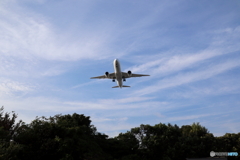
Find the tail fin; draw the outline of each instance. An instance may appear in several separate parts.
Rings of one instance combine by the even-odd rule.
[[[114,86],[111,88],[119,88],[119,86]],[[131,87],[129,86],[123,85],[122,87]]]

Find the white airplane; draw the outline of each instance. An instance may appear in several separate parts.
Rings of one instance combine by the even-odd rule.
[[[116,79],[117,81],[118,86],[114,86],[111,88],[118,88],[127,87],[131,87],[129,86],[123,85],[123,81],[126,81],[126,78],[136,77],[149,76],[151,75],[136,74],[132,74],[131,71],[125,72],[121,72],[121,70],[120,63],[118,59],[115,59],[113,62],[114,70],[115,72],[113,73],[105,72],[105,75],[100,76],[96,77],[91,77],[91,79],[112,79],[112,80],[114,83]]]

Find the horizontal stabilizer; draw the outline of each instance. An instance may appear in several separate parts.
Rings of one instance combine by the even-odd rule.
[[[119,88],[119,86],[114,86],[111,88]],[[131,87],[129,86],[123,85],[122,87]]]

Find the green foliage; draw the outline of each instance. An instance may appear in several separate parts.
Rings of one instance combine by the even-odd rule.
[[[194,123],[191,125],[185,125],[181,127],[182,136],[181,140],[183,152],[184,152],[185,156],[190,158],[197,157],[208,157],[210,152],[210,151],[214,150],[213,145],[214,147],[214,137],[206,128],[202,126],[198,123]]]
[[[134,134],[133,133],[128,131],[129,132],[123,133],[121,133],[116,137],[112,139],[108,139],[113,143],[116,145],[113,144],[114,148],[113,147],[112,153],[114,153],[114,156],[112,157],[116,158],[121,159],[119,158],[126,159],[132,157],[133,159],[134,155],[136,158],[136,151],[137,151],[139,147],[139,143]]]
[[[44,117],[38,117],[29,124],[26,124],[21,121],[15,124],[17,116],[13,111],[12,117],[9,113],[3,113],[3,106],[0,110],[0,159],[29,160],[47,159],[58,160],[73,160],[78,159],[95,160],[130,160],[146,160],[150,159],[165,160],[184,160],[185,158],[208,157],[211,150],[221,152],[232,151],[240,153],[240,133],[236,134],[227,133],[223,136],[219,137],[215,137],[204,127],[198,123],[194,123],[191,125],[183,125],[182,127],[178,127],[177,125],[165,124],[160,123],[153,126],[149,125],[141,125],[138,127],[133,128],[125,133],[121,133],[117,136],[109,139],[107,135],[97,132],[97,129],[91,123],[90,117],[89,117],[75,113],[71,115],[57,115],[48,118]]]
[[[176,125],[172,126],[171,124],[166,125],[161,123],[154,126],[146,125],[141,125],[140,127],[134,128],[131,130],[135,135],[139,141],[140,145],[140,150],[145,153],[144,154],[147,160],[148,159],[173,159],[175,158],[180,160],[179,151],[178,149],[180,145],[178,142],[179,137],[181,136],[181,132],[178,126]]]
[[[220,137],[216,137],[216,149],[223,152],[224,151],[231,151],[240,153],[240,133],[237,134],[233,133],[226,133],[225,135]]]
[[[32,159],[33,156],[36,159],[45,159],[43,158],[57,159],[104,159],[108,156],[103,154],[104,153],[99,145],[95,139],[102,136],[101,134],[96,132],[96,128],[91,125],[90,117],[86,117],[75,113],[72,115],[58,115],[49,118],[43,117],[38,118],[33,121],[28,125],[23,126],[16,137],[13,139],[18,143],[24,145],[27,151],[19,156],[23,159]]]
[[[8,141],[11,139],[14,134],[16,134],[17,129],[23,124],[24,124],[21,119],[18,123],[15,124],[16,118],[17,118],[17,114],[14,113],[16,112],[12,112],[12,118],[10,114],[11,113],[5,113],[4,115],[4,109],[3,105],[0,109],[0,139],[4,139]]]
[[[13,140],[12,141],[13,136],[17,135],[17,131],[19,130],[20,126],[24,124],[21,120],[15,124],[16,118],[17,118],[17,114],[14,113],[16,112],[12,112],[12,117],[10,113],[4,113],[4,107],[1,107],[0,110],[0,159],[18,159],[16,155],[19,152],[22,150],[22,146],[18,144],[15,144]]]
[[[140,148],[142,152],[148,159],[185,159],[186,157],[190,158],[197,157],[208,157],[210,152],[213,148],[214,142],[214,138],[212,134],[208,132],[206,128],[202,126],[198,123],[194,123],[191,125],[185,125],[180,128],[176,125],[166,124],[159,123],[154,126],[146,125],[140,125],[140,127],[133,128],[131,131],[139,141]]]

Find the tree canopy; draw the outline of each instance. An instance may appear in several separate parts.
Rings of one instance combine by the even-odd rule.
[[[20,120],[20,121],[16,123],[17,114],[4,113],[4,108],[0,107],[0,159],[22,159],[26,160],[30,159],[36,160],[40,159],[73,160],[77,159],[92,160],[103,160],[111,159],[119,160],[138,159],[177,160],[183,160],[187,158],[192,158],[209,157],[211,151],[224,152],[231,151],[240,153],[240,133],[227,133],[223,136],[219,137],[215,137],[203,126],[198,123],[194,123],[191,125],[184,125],[180,127],[176,125],[159,123],[153,126],[143,124],[138,127],[133,128],[125,133],[121,133],[117,136],[113,138],[110,138],[105,134],[97,132],[97,128],[93,125],[91,123],[90,117],[75,113],[71,115],[57,115],[48,118],[44,117],[38,117],[29,124],[26,124]],[[231,157],[236,159],[240,157]]]

